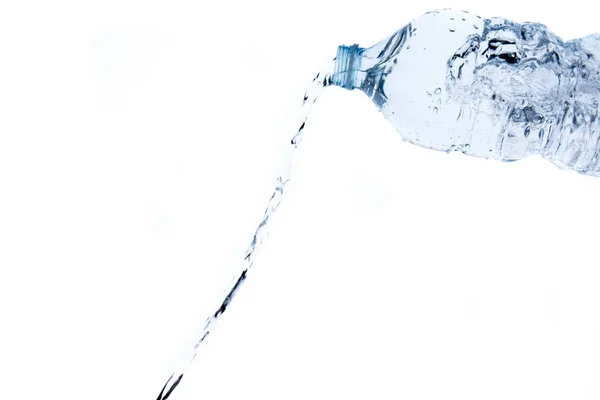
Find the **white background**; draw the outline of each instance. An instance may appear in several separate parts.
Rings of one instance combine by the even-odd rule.
[[[358,43],[368,47],[427,11],[446,6],[483,15],[543,22],[566,40],[600,30],[594,2],[474,1],[193,1],[5,2],[0,4],[0,396],[9,399],[154,399],[178,359],[184,354],[213,303],[232,275],[231,263],[243,253],[271,191],[284,144],[290,139],[303,92],[320,65],[334,57],[337,45]],[[597,399],[600,395],[600,278],[598,250],[600,180],[561,170],[536,157],[509,164],[429,151],[405,143],[364,94],[332,88],[315,104],[298,157],[297,167],[269,239],[245,284],[172,399],[183,399]]]

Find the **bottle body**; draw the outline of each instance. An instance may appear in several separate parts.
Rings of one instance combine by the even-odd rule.
[[[514,161],[530,155],[539,154],[561,167],[592,175],[600,175],[600,128],[598,120],[598,104],[600,100],[600,36],[594,35],[565,43],[543,25],[531,23],[518,24],[504,19],[484,19],[468,13],[443,10],[426,14],[369,49],[340,46],[332,83],[350,89],[359,89],[367,94],[407,141],[423,147],[444,151],[460,151],[469,155],[506,161]]]

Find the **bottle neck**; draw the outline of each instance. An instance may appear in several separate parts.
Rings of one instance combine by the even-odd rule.
[[[350,90],[361,87],[365,75],[363,71],[361,71],[361,62],[364,49],[359,47],[357,44],[350,46],[338,46],[337,55],[335,61],[334,73],[332,77],[332,84]]]

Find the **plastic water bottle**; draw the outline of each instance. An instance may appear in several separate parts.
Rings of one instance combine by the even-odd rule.
[[[469,155],[506,161],[514,161],[537,153],[562,168],[568,168],[589,175],[600,176],[600,130],[598,118],[598,106],[600,99],[600,34],[564,42],[543,25],[535,23],[517,23],[501,18],[484,19],[466,12],[441,10],[428,13],[407,25],[373,47],[367,49],[356,46],[339,46],[331,84],[350,89],[359,89],[369,96],[384,115],[408,142],[427,148],[449,152],[460,151]]]

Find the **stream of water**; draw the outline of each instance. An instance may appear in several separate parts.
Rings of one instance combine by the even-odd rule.
[[[333,64],[321,70],[313,80],[303,96],[299,127],[288,144],[288,153],[286,159],[286,165],[277,178],[275,187],[269,198],[262,218],[243,257],[240,257],[239,266],[235,267],[236,273],[233,279],[212,313],[207,317],[203,328],[193,346],[179,363],[162,388],[156,400],[165,400],[169,398],[182,380],[190,366],[196,357],[201,346],[210,334],[213,327],[226,310],[247,278],[249,271],[253,265],[257,255],[270,233],[270,222],[280,205],[287,186],[291,178],[291,174],[294,163],[294,154],[302,139],[308,116],[313,105],[326,88],[331,85],[331,75],[333,71]]]

